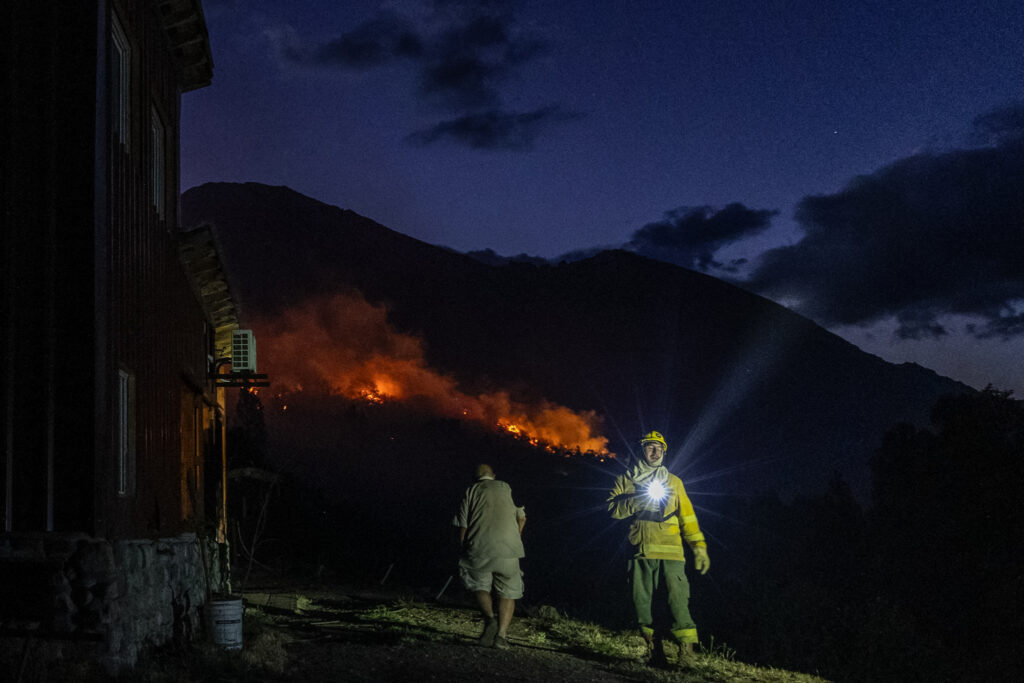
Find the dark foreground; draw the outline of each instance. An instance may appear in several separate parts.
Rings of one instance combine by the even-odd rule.
[[[204,640],[151,653],[142,659],[135,670],[121,676],[119,680],[155,683],[187,681],[379,681],[548,681],[635,681],[639,682],[700,681],[818,682],[823,679],[781,670],[756,668],[733,660],[727,651],[700,654],[696,667],[686,672],[675,669],[675,647],[665,644],[665,665],[650,668],[639,661],[643,644],[636,634],[612,632],[597,626],[571,620],[546,607],[521,609],[510,630],[511,649],[503,651],[476,645],[480,625],[475,611],[457,597],[440,601],[378,590],[319,587],[299,590],[257,589],[246,591],[242,650],[230,652]],[[40,681],[98,681],[111,679],[87,664],[74,661],[72,648],[52,643],[7,643],[4,649],[3,680]]]

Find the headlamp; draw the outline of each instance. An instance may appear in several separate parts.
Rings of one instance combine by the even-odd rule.
[[[654,481],[649,484],[646,490],[647,495],[653,502],[661,502],[667,497],[668,492],[662,482],[658,481]]]

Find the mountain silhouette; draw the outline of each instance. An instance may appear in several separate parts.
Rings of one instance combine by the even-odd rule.
[[[888,428],[902,421],[922,426],[938,397],[972,390],[915,364],[894,365],[866,353],[785,307],[712,277],[622,251],[607,251],[582,261],[543,266],[524,262],[489,266],[463,254],[404,236],[356,213],[319,202],[287,188],[255,184],[212,183],[187,190],[181,200],[182,225],[213,224],[243,314],[273,317],[310,298],[333,292],[358,290],[368,301],[386,306],[393,327],[421,339],[428,364],[456,380],[460,390],[470,394],[501,389],[525,401],[548,401],[602,416],[609,447],[624,461],[643,432],[656,428],[669,438],[670,465],[695,493],[744,495],[773,491],[785,497],[820,492],[837,472],[863,501],[870,491],[868,460]]]

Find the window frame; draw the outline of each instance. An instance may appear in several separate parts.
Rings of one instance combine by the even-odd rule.
[[[150,180],[152,185],[151,202],[159,219],[164,219],[166,215],[167,180],[166,167],[167,160],[166,153],[166,127],[157,108],[154,104],[151,108],[150,140],[151,144],[151,175]]]
[[[112,76],[110,83],[111,92],[110,103],[112,110],[110,120],[113,141],[122,144],[126,151],[130,150],[131,142],[131,86],[132,50],[127,35],[119,18],[112,11],[111,18],[110,42],[112,49],[110,57],[112,72],[116,71],[116,78]]]
[[[136,414],[137,403],[135,374],[122,367],[118,371],[118,403],[117,450],[118,455],[117,472],[117,491],[119,496],[124,497],[134,496],[136,488],[136,460],[137,456],[136,439]]]

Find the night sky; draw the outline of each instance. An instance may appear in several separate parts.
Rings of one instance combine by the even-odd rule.
[[[988,383],[1024,396],[1024,36],[1024,4],[1019,0],[842,2],[562,0],[547,2],[205,0],[215,67],[213,85],[182,98],[182,189],[214,180],[285,185],[323,202],[347,208],[425,242],[488,255],[572,259],[605,248],[624,248],[730,280],[793,308],[870,352],[895,362],[913,361],[981,389]]]

